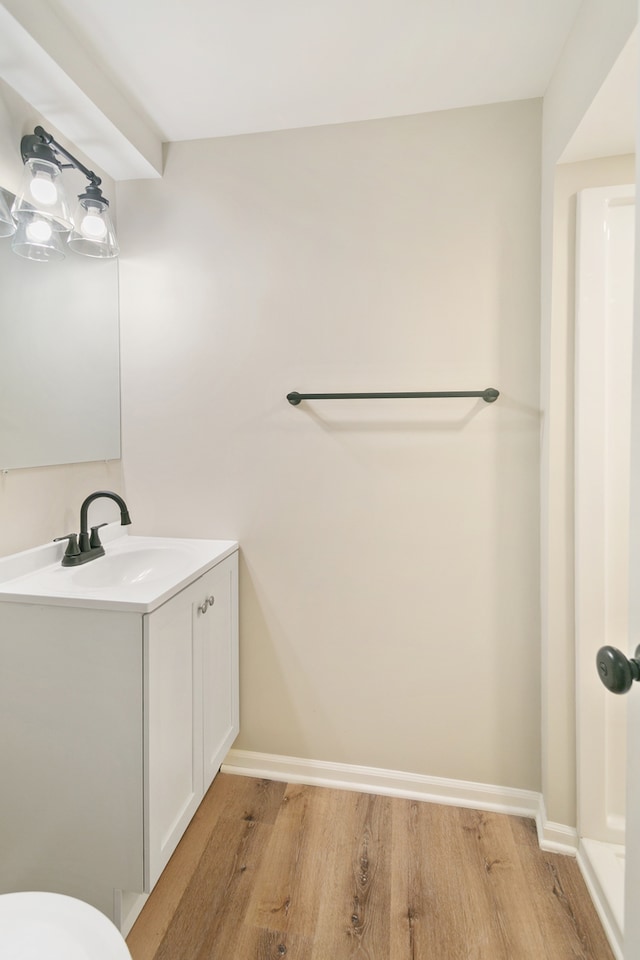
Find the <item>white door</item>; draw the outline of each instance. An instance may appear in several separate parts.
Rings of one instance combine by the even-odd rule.
[[[625,848],[624,937],[624,960],[639,960],[640,956],[640,683],[632,683],[628,696],[621,698],[605,691],[607,702],[614,703],[622,698],[627,719]],[[626,640],[617,644],[621,652],[630,660],[635,657],[635,650],[640,640],[640,299],[636,298],[633,311],[633,335],[631,348],[630,381],[630,460],[628,472],[629,478],[629,564],[628,575],[625,579],[628,584],[628,619]],[[637,238],[637,222],[634,264],[635,290],[640,290],[640,243]],[[582,670],[589,669],[588,658],[581,665]],[[585,651],[578,650],[579,658],[585,658]],[[603,637],[604,644],[609,638]],[[594,662],[593,669],[598,671]]]
[[[631,362],[633,314],[635,189],[633,185],[583,190],[578,196],[577,217],[576,299],[575,554],[578,775],[578,820],[580,865],[597,897],[598,906],[608,934],[622,957],[625,853],[626,726],[627,698],[610,694],[600,682],[596,668],[596,651],[605,644],[626,651],[629,637],[628,607],[629,523],[630,508]]]
[[[625,960],[638,960],[640,956],[640,683],[634,684],[627,701],[627,825],[625,896]],[[631,456],[629,599],[629,637],[626,653],[633,658],[636,644],[640,642],[640,297],[636,297],[634,308],[634,332],[632,352]],[[638,224],[636,225],[635,266],[635,289],[640,292],[640,243],[638,239]]]

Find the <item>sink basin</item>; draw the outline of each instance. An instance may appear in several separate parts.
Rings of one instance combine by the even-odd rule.
[[[119,584],[126,585],[151,583],[165,579],[189,564],[192,556],[187,551],[162,543],[151,547],[123,550],[105,555],[84,565],[66,570],[75,585],[91,587],[113,587]]]
[[[210,540],[131,536],[123,533],[119,523],[104,527],[102,539],[105,549],[105,555],[78,567],[62,567],[61,560],[64,549],[63,544],[48,544],[20,554],[0,559],[0,602],[34,603],[150,612],[238,548],[237,542],[226,540]]]

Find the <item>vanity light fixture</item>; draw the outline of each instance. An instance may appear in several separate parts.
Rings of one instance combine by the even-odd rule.
[[[14,252],[29,259],[44,260],[59,259],[64,256],[64,242],[78,254],[100,258],[112,258],[118,255],[119,249],[109,211],[109,202],[102,194],[100,187],[101,179],[70,153],[40,126],[35,126],[34,133],[21,139],[21,153],[25,167],[22,186],[12,206],[11,214],[19,226],[11,246]],[[61,171],[70,168],[78,169],[89,181],[84,192],[79,195],[73,217],[70,212],[62,182]]]

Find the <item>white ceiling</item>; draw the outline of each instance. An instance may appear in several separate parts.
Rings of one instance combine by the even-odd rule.
[[[36,7],[48,6],[62,21],[97,67],[164,140],[184,140],[402,115],[465,106],[543,96],[581,0],[37,0]]]

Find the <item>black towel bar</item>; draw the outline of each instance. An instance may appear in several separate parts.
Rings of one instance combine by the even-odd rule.
[[[474,397],[481,398],[488,403],[496,402],[500,392],[493,388],[487,388],[482,391],[450,391],[428,392],[402,392],[380,393],[350,393],[302,394],[295,391],[288,394],[287,399],[291,405],[297,405],[303,400],[351,399],[355,399],[436,398],[457,398]]]

